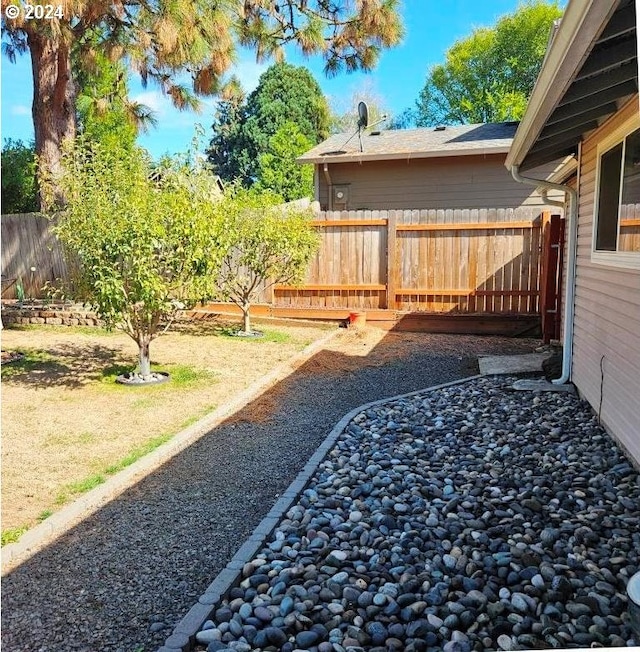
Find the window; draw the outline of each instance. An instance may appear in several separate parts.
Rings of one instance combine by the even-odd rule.
[[[611,146],[600,154],[598,164],[598,189],[594,235],[594,260],[605,263],[635,267],[640,265],[640,129],[637,129]]]

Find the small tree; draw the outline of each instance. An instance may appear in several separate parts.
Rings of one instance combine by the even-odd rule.
[[[78,263],[71,293],[77,298],[93,304],[108,328],[119,327],[137,343],[139,351],[139,373],[143,380],[151,379],[149,346],[151,341],[167,329],[174,317],[180,302],[189,304],[212,294],[216,271],[221,258],[225,232],[214,180],[210,173],[183,162],[167,162],[152,171],[148,160],[139,148],[117,150],[79,139],[76,148],[66,148],[63,157],[63,176],[59,179],[67,202],[59,215],[55,233]]]
[[[311,210],[281,205],[276,195],[238,189],[224,203],[227,223],[231,241],[222,262],[218,285],[220,298],[233,302],[241,308],[243,315],[243,334],[251,335],[250,306],[259,291],[278,283],[298,284],[303,278],[306,267],[319,244],[319,238],[311,224]]]

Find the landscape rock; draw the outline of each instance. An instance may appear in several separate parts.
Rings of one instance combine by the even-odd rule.
[[[640,482],[622,452],[603,431],[588,406],[571,393],[511,393],[513,379],[488,377],[371,406],[352,420],[330,450],[296,503],[290,508],[265,547],[244,568],[241,595],[252,611],[223,604],[215,612],[214,624],[225,632],[222,642],[230,647],[250,641],[253,649],[308,650],[322,652],[442,649],[447,652],[464,652],[476,649],[504,650],[624,645],[635,641],[626,616],[625,582],[640,566],[639,521]]]

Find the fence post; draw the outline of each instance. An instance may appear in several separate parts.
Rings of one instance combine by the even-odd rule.
[[[387,239],[386,262],[386,283],[387,287],[386,300],[386,308],[389,310],[396,310],[396,267],[397,247],[396,210],[389,210],[387,218]]]

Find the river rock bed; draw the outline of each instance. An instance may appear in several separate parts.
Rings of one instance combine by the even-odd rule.
[[[512,650],[570,647],[607,647],[640,645],[628,624],[626,581],[640,568],[640,485],[637,471],[600,426],[588,405],[568,393],[533,393],[512,391],[513,378],[496,377],[479,379],[391,401],[362,411],[349,423],[301,496],[275,530],[270,542],[242,571],[242,579],[197,635],[198,650],[350,652]]]

